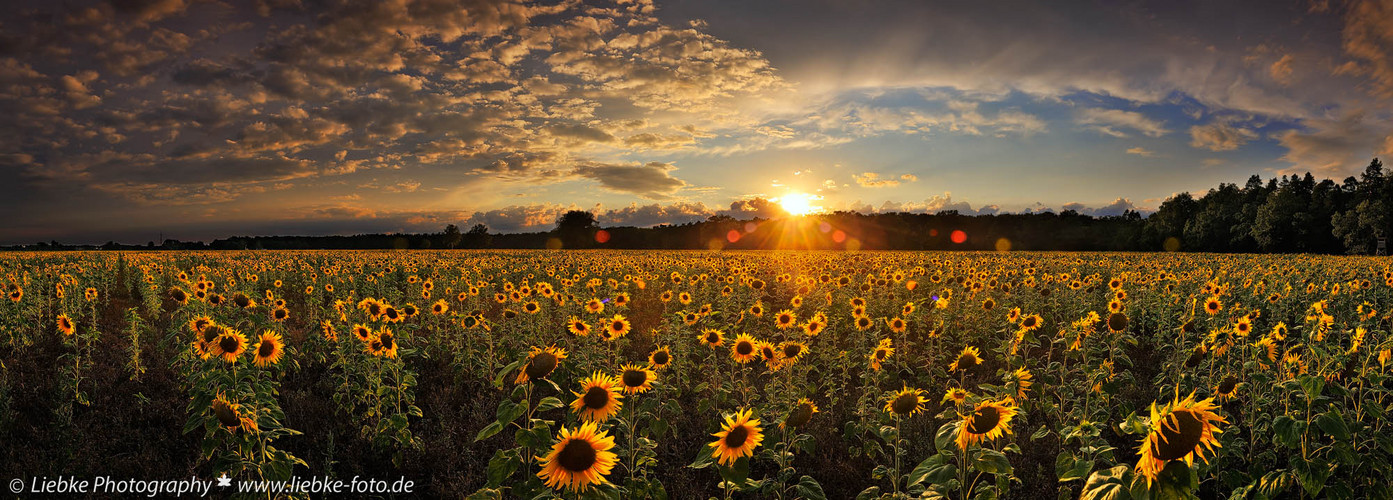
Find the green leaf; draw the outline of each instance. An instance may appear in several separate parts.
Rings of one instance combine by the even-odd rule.
[[[488,487],[497,487],[503,484],[517,469],[519,464],[517,458],[517,454],[515,450],[498,450],[489,462],[487,470]]]
[[[493,382],[494,387],[503,387],[504,380],[507,376],[527,362],[525,358],[517,360],[501,369],[497,374]]]
[[[872,500],[878,498],[880,495],[880,488],[877,486],[872,486],[867,488],[861,492],[856,496],[856,500]]]
[[[478,442],[491,437],[502,431],[504,424],[500,422],[496,421],[487,426],[478,433],[474,441]]]
[[[1126,500],[1130,498],[1128,487],[1128,478],[1131,468],[1126,465],[1120,465],[1112,468],[1095,471],[1087,478],[1079,500]]]
[[[1013,469],[1007,457],[1000,452],[988,449],[982,449],[978,455],[973,459],[973,466],[980,471],[995,474],[1010,474]]]
[[[539,401],[536,407],[536,411],[546,411],[558,408],[563,407],[564,403],[556,397],[546,397]]]
[[[796,486],[796,490],[799,497],[808,500],[825,500],[826,497],[820,484],[810,476],[804,475],[800,479]]]
[[[924,483],[932,485],[943,483],[955,477],[957,473],[956,465],[948,461],[948,457],[943,454],[935,454],[923,461],[908,474],[906,488],[909,489]]]
[[[1342,414],[1336,409],[1331,410],[1317,417],[1316,422],[1319,427],[1328,434],[1340,441],[1346,441],[1350,437],[1348,428]]]
[[[1046,425],[1042,424],[1039,429],[1038,429],[1030,436],[1030,440],[1034,441],[1042,438],[1046,436],[1051,432]]]
[[[938,430],[935,437],[935,441],[936,449],[941,451],[950,449],[957,434],[959,423],[958,421],[952,421],[942,425]]]
[[[704,445],[698,450],[697,455],[691,464],[688,465],[689,468],[699,469],[703,469],[708,467],[715,463],[715,459],[712,455],[714,450],[710,445]]]

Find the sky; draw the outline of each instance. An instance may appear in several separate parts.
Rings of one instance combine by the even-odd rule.
[[[775,217],[790,199],[823,211],[1009,213],[1071,209],[1098,216],[1152,210],[1177,192],[1203,193],[1217,184],[1300,173],[1342,180],[1393,149],[1393,0],[1152,1],[626,0],[617,1],[360,0],[70,0],[12,2],[0,18],[0,158],[0,243],[205,240],[236,235],[306,235],[438,231],[447,224],[486,224],[495,232],[547,231],[566,209],[592,210],[605,226],[686,223],[717,215]]]

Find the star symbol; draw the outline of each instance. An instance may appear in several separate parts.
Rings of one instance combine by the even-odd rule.
[[[219,487],[227,487],[231,485],[231,479],[224,473],[217,479]]]

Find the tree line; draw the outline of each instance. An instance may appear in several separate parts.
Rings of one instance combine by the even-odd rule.
[[[1032,250],[1094,251],[1169,251],[1375,254],[1379,239],[1393,233],[1393,174],[1384,171],[1382,162],[1375,157],[1359,176],[1351,176],[1338,183],[1330,179],[1317,181],[1312,174],[1283,176],[1264,181],[1255,174],[1242,186],[1225,182],[1198,197],[1187,192],[1167,198],[1149,218],[1130,210],[1118,216],[1093,216],[1070,210],[1015,214],[965,215],[957,212],[865,214],[845,211],[803,217],[738,219],[716,214],[703,221],[643,228],[630,226],[601,227],[594,213],[576,210],[560,215],[553,230],[529,233],[493,234],[483,223],[463,232],[453,223],[437,234],[368,234],[348,236],[238,236],[206,243],[166,240],[163,244],[80,246],[63,245],[55,241],[20,247],[39,250],[82,249],[479,249],[483,248],[622,249]]]

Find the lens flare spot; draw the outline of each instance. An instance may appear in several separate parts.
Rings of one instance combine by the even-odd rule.
[[[963,231],[959,230],[955,230],[950,233],[950,238],[952,242],[956,244],[960,244],[964,243],[967,239],[967,234]]]
[[[995,249],[999,252],[1008,252],[1011,248],[1011,241],[1006,238],[999,238],[995,243]]]
[[[600,230],[595,233],[595,242],[602,244],[606,243],[612,238],[609,232],[605,230]]]

